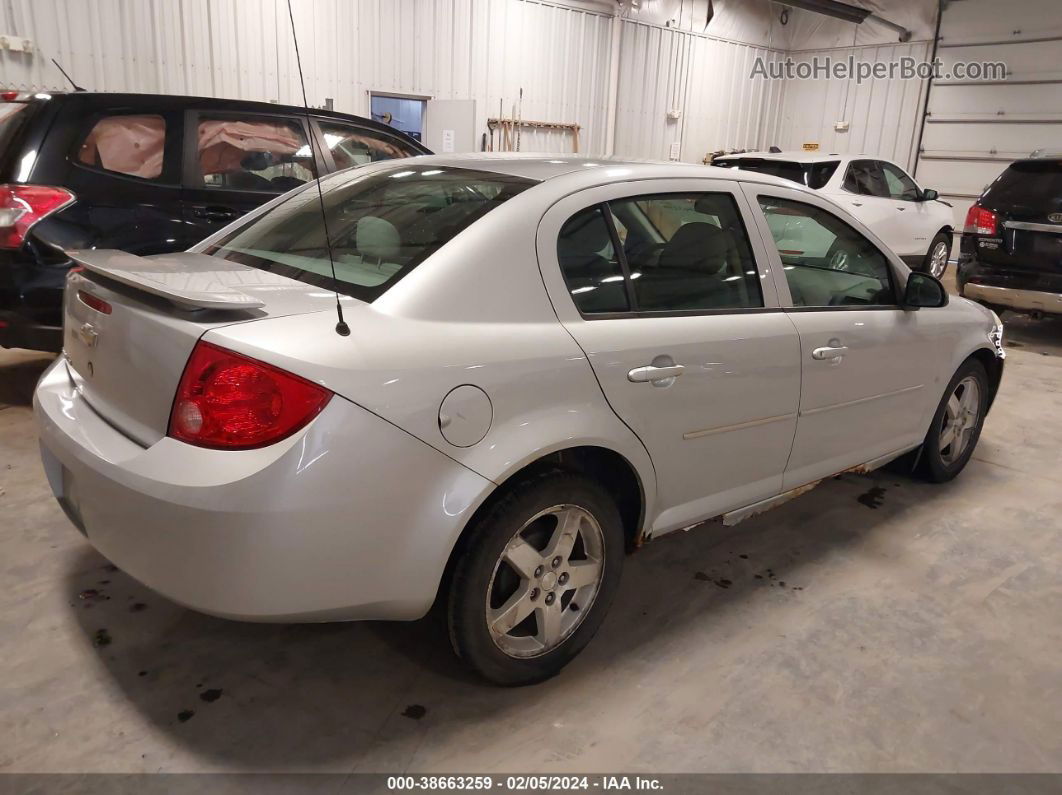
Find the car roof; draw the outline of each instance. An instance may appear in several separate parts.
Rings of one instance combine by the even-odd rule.
[[[80,91],[76,92],[52,92],[44,95],[38,94],[39,101],[74,101],[94,106],[104,106],[108,108],[151,109],[176,109],[193,108],[222,111],[247,111],[270,114],[304,115],[307,111],[303,106],[277,104],[268,102],[187,95],[173,95],[138,93]],[[361,126],[378,130],[403,138],[423,151],[428,151],[422,144],[397,128],[359,115],[318,108],[309,108],[310,115],[319,118],[330,118],[340,121],[353,121]]]
[[[387,161],[390,168],[408,167],[413,164],[438,166],[486,171],[545,182],[568,175],[583,174],[586,182],[607,182],[607,176],[623,182],[634,179],[679,178],[722,179],[766,184],[793,189],[801,187],[791,181],[777,177],[754,172],[672,161],[650,160],[610,157],[594,157],[570,154],[516,153],[471,153],[473,154],[429,155],[397,161]]]
[[[793,150],[780,152],[746,152],[723,155],[716,159],[750,158],[805,163],[813,163],[851,159],[866,158],[870,156],[859,154],[847,154],[812,152],[800,150]]]

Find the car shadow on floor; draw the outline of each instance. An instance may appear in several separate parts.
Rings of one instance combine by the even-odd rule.
[[[749,623],[786,619],[771,612],[814,607],[824,561],[853,554],[897,522],[934,487],[884,472],[869,476],[844,475],[771,512],[729,529],[717,524],[661,538],[626,559],[621,589],[597,638],[559,677],[540,685],[516,689],[498,689],[469,674],[450,652],[445,624],[438,607],[420,622],[277,625],[242,623],[210,618],[174,605],[114,568],[88,546],[66,575],[69,607],[101,666],[134,710],[205,764],[262,769],[353,769],[364,759],[370,768],[405,769],[426,732],[468,733],[469,743],[481,743],[484,727],[533,720],[546,702],[576,706],[583,687],[603,687],[609,676],[627,682],[649,672],[678,645],[705,642],[721,620],[754,615]],[[145,757],[157,751],[157,741],[144,747]]]
[[[42,373],[54,359],[54,355],[29,351],[0,349],[2,356],[0,360],[0,408],[15,406],[28,406],[32,404],[33,390]]]
[[[1004,346],[1048,356],[1062,356],[1062,316],[1046,316],[1041,319],[1007,311],[1003,314],[1002,319],[1004,323]]]

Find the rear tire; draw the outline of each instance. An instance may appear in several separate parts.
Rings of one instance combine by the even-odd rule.
[[[941,231],[933,239],[920,269],[937,279],[942,279],[946,271],[951,251],[952,239],[951,235]]]
[[[941,483],[950,481],[963,470],[973,453],[980,436],[988,406],[989,384],[984,366],[975,359],[968,359],[953,376],[936,411],[922,448],[918,466],[919,474],[932,482]]]
[[[579,474],[551,469],[515,484],[476,521],[454,570],[448,597],[448,622],[453,649],[463,661],[491,682],[509,687],[536,683],[554,676],[588,644],[599,627],[618,587],[625,551],[623,524],[614,502],[597,483]]]

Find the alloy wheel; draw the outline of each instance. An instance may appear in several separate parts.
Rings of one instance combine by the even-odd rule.
[[[931,254],[929,272],[934,278],[940,279],[945,271],[948,260],[948,247],[946,243],[941,241],[934,246]]]
[[[968,446],[978,422],[981,407],[980,394],[980,387],[976,378],[968,375],[957,384],[946,405],[938,439],[939,443],[940,458],[945,465],[950,466],[960,459]]]
[[[545,654],[557,647],[575,631],[589,613],[598,592],[604,572],[604,537],[600,524],[590,512],[576,505],[565,504],[551,507],[535,515],[518,530],[506,545],[495,567],[487,590],[486,619],[490,636],[497,647],[510,657],[527,658]]]

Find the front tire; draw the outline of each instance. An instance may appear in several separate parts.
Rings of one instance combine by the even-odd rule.
[[[988,404],[989,386],[985,367],[975,359],[969,359],[960,367],[951,380],[934,416],[924,443],[919,464],[920,473],[930,481],[938,483],[950,481],[963,470],[973,453],[980,436]]]
[[[921,269],[938,280],[942,278],[946,270],[951,250],[952,239],[951,235],[941,231],[933,239],[925,257]]]
[[[622,522],[614,502],[598,484],[582,475],[553,469],[515,484],[478,519],[456,564],[448,597],[448,621],[452,645],[460,658],[489,681],[506,686],[528,685],[553,677],[587,645],[599,627],[618,587],[625,549]]]

